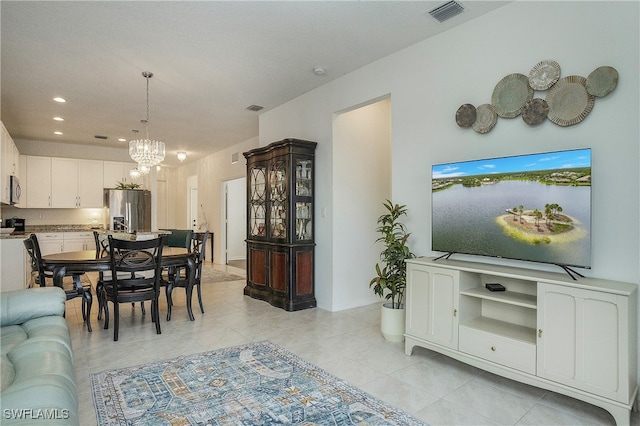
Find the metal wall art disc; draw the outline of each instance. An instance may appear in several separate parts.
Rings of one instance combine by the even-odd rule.
[[[545,99],[549,107],[548,118],[553,122],[561,126],[570,126],[581,122],[589,113],[592,109],[595,101],[595,97],[587,92],[586,85],[586,78],[578,76],[570,76],[559,80],[549,91]]]
[[[606,96],[616,88],[618,81],[618,74],[617,70],[609,66],[603,66],[594,70],[586,79],[586,84],[587,92],[593,96],[600,97]]]
[[[475,122],[477,114],[475,106],[471,104],[464,104],[460,106],[456,113],[456,122],[459,126],[464,128],[469,127]]]
[[[541,123],[546,120],[548,114],[549,108],[548,104],[544,99],[536,98],[528,102],[527,102],[523,108],[522,115],[524,122],[530,125],[537,125]]]
[[[492,105],[488,104],[484,104],[477,107],[477,114],[476,119],[472,125],[474,130],[479,133],[486,133],[490,131],[495,125],[497,121],[497,115]]]
[[[529,77],[529,85],[535,90],[547,90],[557,82],[560,76],[560,65],[556,62],[552,60],[544,60],[535,65],[530,72]]]
[[[525,104],[533,98],[533,90],[529,85],[529,78],[523,74],[516,73],[505,76],[495,87],[492,96],[491,102],[498,116],[505,118],[512,118],[518,116]]]

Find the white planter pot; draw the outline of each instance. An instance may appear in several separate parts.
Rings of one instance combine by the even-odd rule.
[[[405,324],[405,310],[404,305],[399,309],[391,309],[391,303],[386,303],[382,305],[381,318],[381,330],[384,337],[387,341],[394,342],[401,342],[404,340]]]

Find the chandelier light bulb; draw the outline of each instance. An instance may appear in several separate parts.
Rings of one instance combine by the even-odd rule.
[[[177,153],[177,157],[180,162],[184,162],[182,161],[186,160],[187,156],[186,152],[182,151],[181,151]]]

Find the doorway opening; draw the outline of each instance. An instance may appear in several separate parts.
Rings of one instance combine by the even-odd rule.
[[[224,261],[226,265],[247,269],[246,268],[246,176],[223,182],[223,192],[222,241],[224,253]]]

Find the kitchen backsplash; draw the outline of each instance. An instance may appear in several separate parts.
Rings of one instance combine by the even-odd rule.
[[[26,226],[65,225],[85,225],[88,227],[93,227],[104,226],[105,211],[101,208],[85,209],[40,209],[18,208],[7,206],[2,206],[0,210],[2,220],[15,217],[25,219]]]

